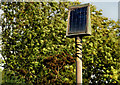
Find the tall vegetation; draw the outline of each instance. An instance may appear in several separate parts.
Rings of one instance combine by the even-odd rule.
[[[13,82],[17,83],[42,84],[61,84],[76,83],[75,76],[76,69],[75,66],[75,38],[70,39],[65,37],[67,25],[68,6],[81,4],[78,2],[31,2],[27,3],[19,2],[11,2],[4,3],[2,1],[2,10],[4,11],[3,15],[2,28],[2,55],[5,61],[4,68],[8,70],[7,74],[11,77],[14,76],[14,79],[18,79]],[[119,61],[120,61],[119,57],[120,55],[119,50],[119,46],[117,33],[120,32],[117,30],[118,24],[112,20],[108,20],[107,18],[102,16],[102,12],[96,10],[94,6],[91,6],[91,17],[92,25],[91,23],[92,31],[92,35],[88,37],[83,37],[83,83],[89,83],[94,84],[98,83],[102,84],[111,83],[119,83],[120,75],[119,76],[120,68],[119,70],[120,65]],[[6,82],[8,81],[3,81]]]

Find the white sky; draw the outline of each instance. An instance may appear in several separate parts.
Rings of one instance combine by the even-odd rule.
[[[103,16],[108,17],[110,19],[117,21],[118,19],[118,2],[95,2],[92,4],[96,5],[97,9],[102,9],[103,11]]]
[[[81,2],[88,2],[86,3],[91,2],[118,2],[120,0],[78,0]],[[74,1],[76,0],[72,0]]]

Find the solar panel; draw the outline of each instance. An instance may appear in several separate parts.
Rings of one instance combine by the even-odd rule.
[[[72,6],[69,7],[68,16],[68,23],[66,31],[66,36],[68,37],[81,36],[82,35],[83,36],[87,36],[91,35],[91,26],[90,11],[90,4],[88,3],[86,4],[84,4]]]
[[[69,33],[73,33],[74,31],[74,33],[81,32],[85,32],[86,30],[86,23],[87,19],[86,21],[87,17],[87,7],[81,7],[83,8],[79,8],[71,10],[70,15],[70,24]]]

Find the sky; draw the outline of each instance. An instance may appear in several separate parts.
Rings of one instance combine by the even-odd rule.
[[[108,17],[109,19],[117,21],[118,20],[118,3],[120,0],[79,0],[79,1],[82,1],[82,3],[90,3],[96,6],[97,10],[99,10],[102,9],[103,10],[102,13],[103,13],[103,16]],[[120,4],[119,5],[120,5]],[[120,7],[120,6],[119,7]]]
[[[103,16],[108,17],[110,19],[117,21],[118,19],[118,1],[120,0],[79,0],[80,2],[85,3],[90,3],[96,6],[97,10],[103,9],[101,10],[103,10],[102,14],[103,12]],[[0,9],[0,14],[1,16],[2,12]],[[0,33],[1,31],[1,26],[0,28]],[[75,0],[71,0],[73,1]],[[1,58],[1,54],[0,56]],[[1,1],[2,0],[0,0],[0,1]],[[119,7],[120,7],[120,6],[119,5]],[[1,48],[0,47],[0,49],[1,49]]]
[[[108,17],[110,19],[117,21],[118,19],[118,2],[95,2],[93,3],[99,11],[99,9],[101,9],[103,10],[102,14],[103,12],[103,16]]]

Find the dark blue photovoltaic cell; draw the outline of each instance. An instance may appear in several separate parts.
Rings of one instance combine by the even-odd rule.
[[[70,34],[72,32],[85,32],[86,28],[86,24],[87,12],[87,7],[82,7],[84,8],[79,8],[75,9],[70,12],[70,26],[69,30]]]

